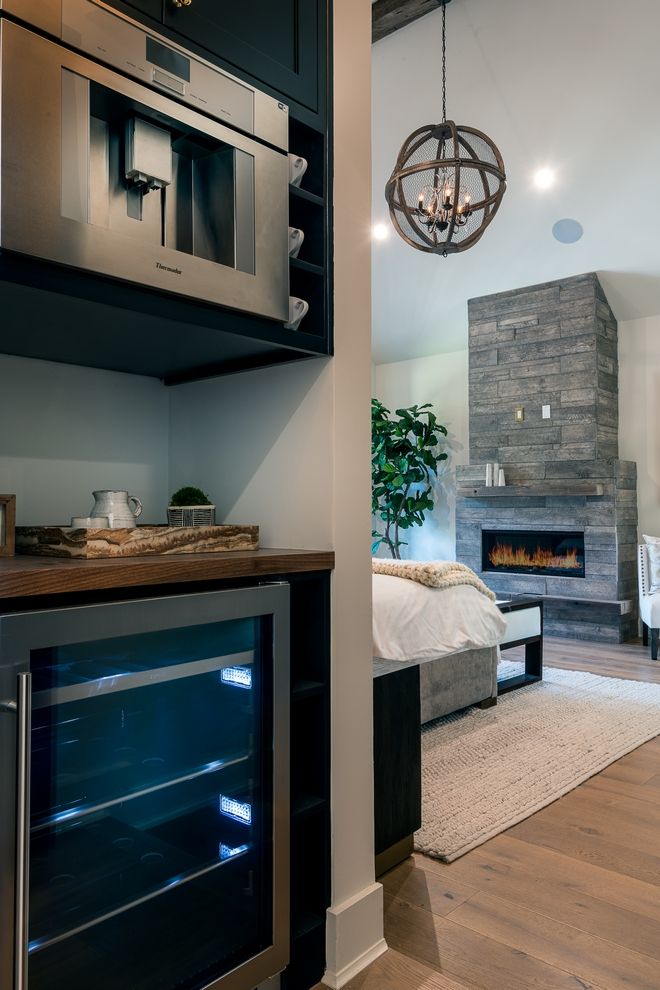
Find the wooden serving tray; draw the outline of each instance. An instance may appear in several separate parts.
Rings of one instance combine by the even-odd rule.
[[[16,527],[15,553],[64,558],[85,558],[89,559],[238,551],[259,549],[259,526],[221,525],[186,527],[172,527],[165,525],[110,529],[80,528],[53,526]]]

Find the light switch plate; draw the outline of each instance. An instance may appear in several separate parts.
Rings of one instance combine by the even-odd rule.
[[[542,419],[551,419],[551,408],[549,404],[547,405],[542,405]]]
[[[515,409],[515,421],[518,423],[522,423],[524,420],[524,406],[517,406]]]

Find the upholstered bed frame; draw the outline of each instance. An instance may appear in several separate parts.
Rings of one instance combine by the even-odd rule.
[[[478,703],[484,707],[497,703],[497,647],[463,651],[439,658],[423,661],[394,661],[374,658],[374,673],[382,674],[418,664],[420,670],[421,724]]]

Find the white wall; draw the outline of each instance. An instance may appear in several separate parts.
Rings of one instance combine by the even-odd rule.
[[[405,361],[376,365],[373,372],[373,393],[394,413],[395,408],[431,402],[438,421],[449,430],[445,449],[450,455],[449,460],[441,465],[438,480],[434,487],[436,504],[433,512],[428,514],[423,527],[410,530],[403,537],[409,541],[408,548],[402,548],[402,556],[411,559],[455,559],[455,467],[460,464],[467,464],[469,459],[468,438],[468,353],[468,349]]]
[[[187,483],[201,487],[216,503],[218,521],[259,525],[262,546],[326,549],[333,546],[333,366],[330,360],[318,359],[179,386],[171,389],[170,478],[172,490]]]
[[[618,323],[619,349],[619,457],[636,461],[638,473],[638,503],[640,532],[660,536],[660,315],[648,318]]]
[[[0,491],[17,495],[17,524],[69,523],[71,515],[87,514],[93,505],[92,490],[100,488],[126,489],[144,501],[143,522],[165,522],[168,491],[168,391],[155,379],[9,356],[0,354]]]

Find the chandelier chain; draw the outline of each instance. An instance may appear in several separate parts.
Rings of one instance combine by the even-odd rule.
[[[443,123],[446,122],[447,117],[446,116],[446,3],[442,2],[442,7],[442,105]]]

